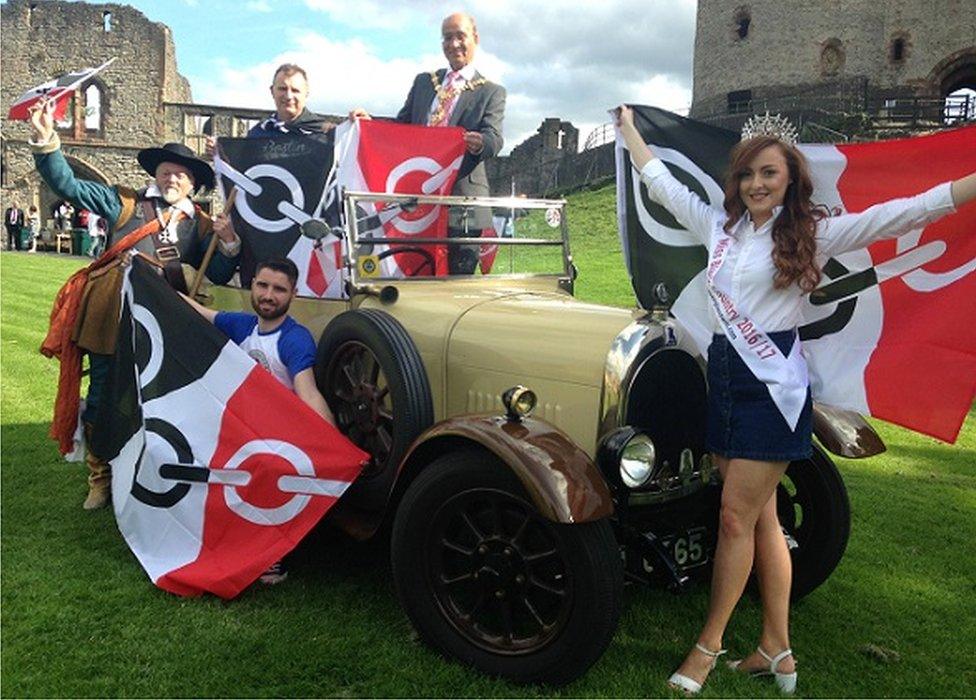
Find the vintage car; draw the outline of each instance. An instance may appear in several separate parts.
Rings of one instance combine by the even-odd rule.
[[[296,299],[291,312],[319,338],[316,378],[344,433],[371,454],[373,460],[328,517],[352,536],[365,539],[390,526],[392,568],[398,598],[421,638],[435,649],[487,673],[520,682],[567,683],[585,672],[604,652],[617,628],[625,577],[681,590],[706,578],[715,542],[720,483],[704,448],[706,386],[703,361],[664,307],[630,311],[579,301],[572,296],[576,272],[570,253],[564,201],[396,196],[346,192],[345,205],[344,249],[347,299]],[[778,492],[779,513],[794,562],[793,598],[808,594],[829,576],[846,550],[851,512],[843,481],[825,450],[848,457],[869,456],[885,447],[860,415],[817,407],[815,421],[817,440],[811,460],[791,464]],[[447,204],[465,209],[488,208],[505,226],[501,238],[451,238],[450,246],[482,246],[481,269],[474,275],[437,275],[436,259],[448,247],[444,239],[386,236],[381,222],[393,216],[421,217]],[[225,287],[214,290],[218,308],[248,309],[247,291]],[[305,226],[306,235],[320,238],[330,230],[321,224]]]

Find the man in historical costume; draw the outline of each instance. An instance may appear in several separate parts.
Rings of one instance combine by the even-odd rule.
[[[21,231],[25,224],[25,217],[24,212],[19,206],[18,202],[14,200],[11,206],[6,209],[4,213],[4,223],[7,234],[7,250],[21,250]]]
[[[462,196],[488,196],[490,191],[484,162],[497,155],[503,146],[502,129],[506,96],[504,87],[486,80],[476,69],[473,62],[479,42],[478,32],[474,19],[467,14],[454,13],[442,21],[442,49],[450,67],[417,75],[404,104],[396,118],[399,122],[437,126],[459,126],[465,128],[464,139],[467,149],[451,194]],[[491,212],[485,208],[452,207],[449,214],[448,237],[480,237],[483,231],[492,227]],[[449,249],[448,264],[450,274],[472,274],[479,261],[480,246],[463,246]],[[349,113],[351,118],[370,118],[365,110],[358,108]]]
[[[51,329],[41,351],[60,357],[62,365],[52,434],[58,438],[63,453],[69,451],[64,435],[77,420],[77,392],[80,381],[80,348],[90,352],[90,385],[83,421],[88,432],[94,421],[115,341],[111,316],[100,305],[117,303],[110,288],[90,285],[124,249],[133,249],[156,261],[168,282],[179,291],[188,291],[182,263],[199,268],[206,258],[212,235],[218,238],[205,272],[209,279],[221,285],[232,278],[239,258],[240,241],[226,215],[212,219],[190,199],[196,188],[214,186],[214,170],[182,144],[172,143],[138,152],[139,164],[156,180],[138,191],[122,185],[109,186],[76,178],[60,150],[60,141],[54,129],[53,101],[42,101],[31,110],[32,144],[37,171],[57,195],[106,219],[109,254],[73,277],[58,296]],[[90,510],[106,505],[110,496],[110,471],[108,465],[90,453],[86,457],[90,471],[89,492],[83,507]]]

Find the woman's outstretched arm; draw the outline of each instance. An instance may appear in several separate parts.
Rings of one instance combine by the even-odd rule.
[[[633,165],[640,174],[640,181],[644,184],[651,199],[665,207],[688,232],[688,242],[684,245],[707,244],[714,227],[724,219],[723,212],[711,207],[672,175],[666,166],[652,152],[634,125],[633,110],[623,104],[615,111],[616,123],[624,140]]]
[[[615,112],[616,124],[619,128],[631,157],[632,162],[637,170],[641,171],[644,167],[654,156],[635,127],[633,119],[633,110],[625,105],[621,105]]]
[[[953,202],[956,208],[976,199],[976,171],[967,176],[952,182],[951,189]]]

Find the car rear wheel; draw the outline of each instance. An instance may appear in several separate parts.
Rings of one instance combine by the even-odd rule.
[[[489,674],[524,683],[566,684],[582,674],[599,658],[611,640],[619,619],[623,578],[617,545],[608,521],[574,524],[558,524],[541,517],[515,476],[496,458],[484,450],[468,449],[445,454],[428,465],[410,486],[397,512],[391,542],[394,581],[401,604],[422,638],[433,648]]]
[[[777,508],[780,521],[788,540],[793,566],[792,600],[797,600],[813,591],[828,578],[839,563],[845,551],[850,532],[850,504],[843,480],[834,463],[817,444],[810,459],[791,462],[777,491]]]
[[[396,468],[409,446],[433,421],[433,408],[428,378],[418,350],[404,328],[390,314],[374,309],[358,309],[342,313],[331,321],[324,331],[318,349],[316,368],[317,383],[335,416],[338,428],[356,444],[371,455],[369,463],[344,500],[368,507],[382,507],[389,494]]]

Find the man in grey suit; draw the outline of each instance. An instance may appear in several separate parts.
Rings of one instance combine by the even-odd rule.
[[[459,126],[466,129],[463,138],[467,149],[451,194],[465,196],[488,196],[490,192],[484,162],[498,154],[503,145],[502,128],[506,96],[504,87],[486,80],[474,67],[473,62],[479,41],[475,20],[467,14],[454,13],[442,21],[442,49],[450,68],[417,74],[404,105],[395,118],[399,122],[437,126]],[[491,211],[485,208],[452,207],[449,216],[448,237],[480,237],[484,229],[491,227]],[[450,274],[472,274],[478,264],[480,246],[460,246],[449,250],[448,265]],[[370,118],[362,108],[350,112],[350,118]]]

